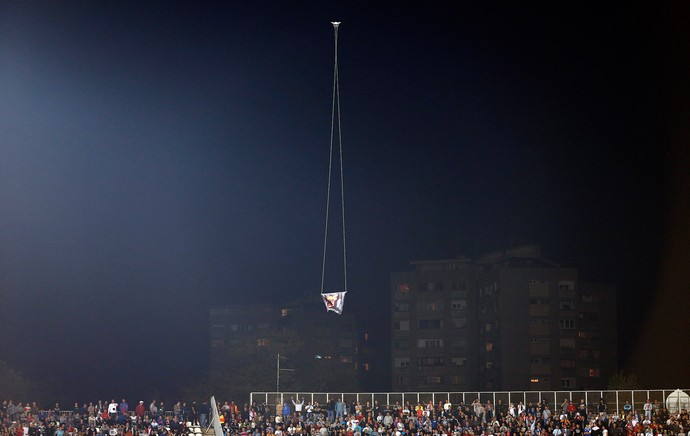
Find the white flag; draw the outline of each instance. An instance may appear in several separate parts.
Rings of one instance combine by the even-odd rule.
[[[323,300],[325,304],[327,311],[333,311],[337,313],[337,314],[341,314],[344,306],[344,301],[346,292],[345,291],[341,292],[322,293]]]

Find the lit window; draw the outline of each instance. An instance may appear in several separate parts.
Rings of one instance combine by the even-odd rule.
[[[263,346],[267,346],[269,343],[269,339],[265,338],[260,338],[258,339],[257,340],[257,346],[261,347]]]

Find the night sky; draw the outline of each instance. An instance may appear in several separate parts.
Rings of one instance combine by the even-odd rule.
[[[386,7],[364,2],[248,2],[18,1],[0,5],[0,358],[30,378],[57,381],[79,401],[151,395],[152,391],[174,392],[175,380],[206,371],[208,346],[208,311],[215,305],[274,300],[320,293],[334,61],[333,21],[341,21],[338,48],[348,256],[348,309],[374,320],[386,316],[390,272],[406,269],[409,261],[479,254],[529,242],[542,246],[542,255],[563,265],[581,268],[581,279],[615,284],[619,290],[621,364],[652,388],[688,387],[689,342],[676,332],[688,332],[689,198],[688,118],[688,38],[681,9],[567,4],[528,5],[398,4]],[[327,288],[343,287],[336,268],[328,274]]]

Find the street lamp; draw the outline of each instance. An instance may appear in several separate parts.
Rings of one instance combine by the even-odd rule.
[[[294,369],[285,368],[281,368],[280,365],[280,361],[281,357],[279,353],[277,356],[276,383],[276,393],[279,394],[280,392],[280,372],[283,371],[294,371]],[[281,358],[285,359],[285,356]]]

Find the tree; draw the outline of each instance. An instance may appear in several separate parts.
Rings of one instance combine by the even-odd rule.
[[[35,398],[34,394],[35,390],[34,384],[25,379],[23,375],[12,368],[5,361],[0,361],[0,392],[2,392],[6,398]]]
[[[635,374],[626,374],[622,371],[619,372],[610,377],[608,383],[608,389],[613,390],[631,390],[640,389],[637,377]]]

